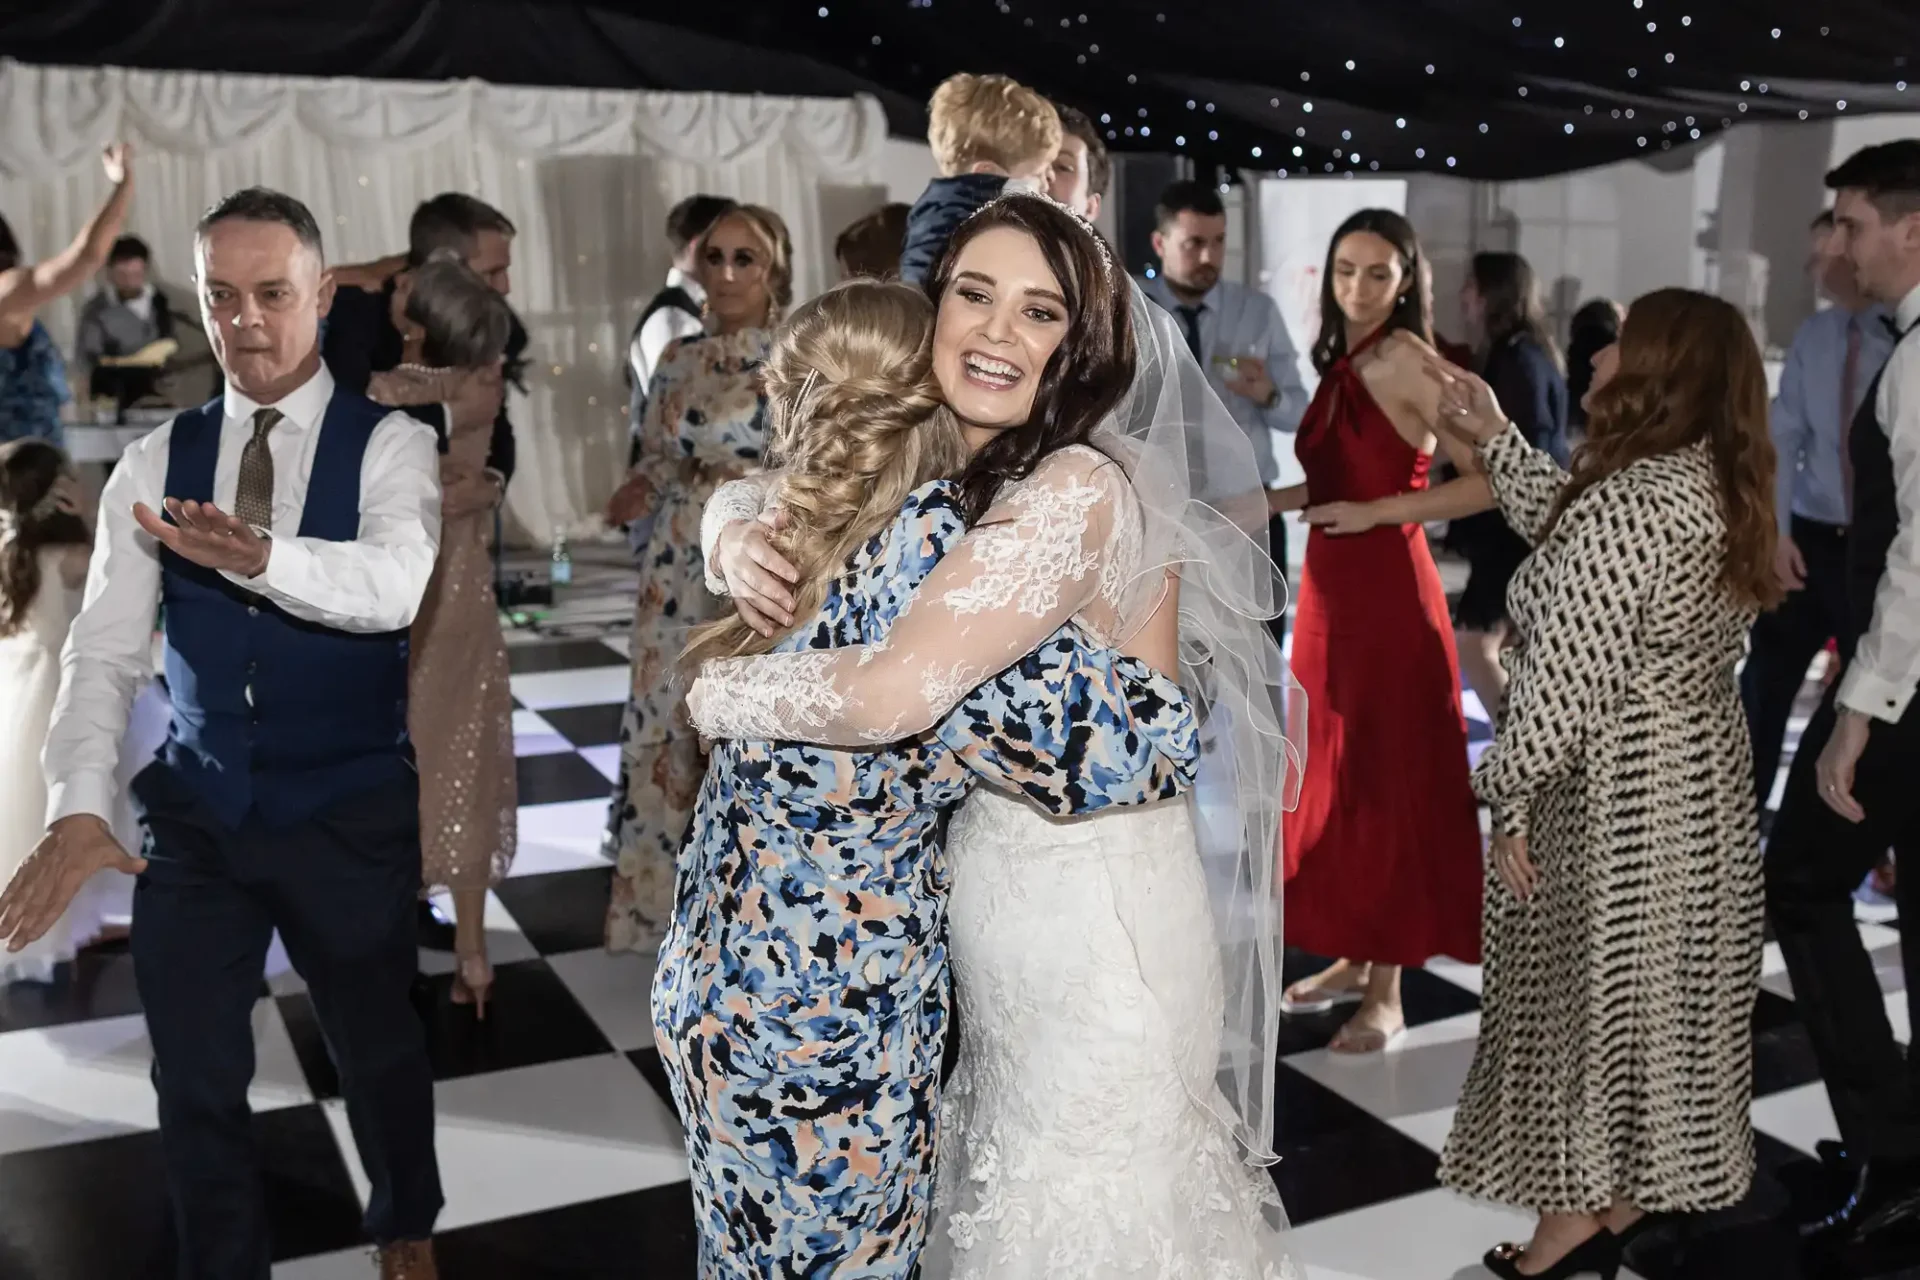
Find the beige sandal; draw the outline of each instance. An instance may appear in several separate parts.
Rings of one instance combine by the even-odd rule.
[[[1346,1058],[1353,1058],[1386,1052],[1401,1040],[1407,1031],[1404,1023],[1390,1031],[1370,1026],[1357,1027],[1351,1019],[1337,1031],[1328,1047],[1330,1054]]]
[[[1348,981],[1356,972],[1360,975],[1357,985],[1329,988],[1318,985],[1324,973],[1312,975],[1293,984],[1283,991],[1280,1006],[1282,1014],[1297,1016],[1321,1014],[1341,1005],[1362,1003],[1369,981],[1368,970],[1350,967],[1340,978]]]

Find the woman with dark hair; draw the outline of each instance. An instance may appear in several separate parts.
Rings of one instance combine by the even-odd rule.
[[[71,397],[64,361],[47,330],[36,318],[39,309],[80,287],[104,266],[125,221],[132,193],[129,147],[122,143],[108,147],[102,159],[106,175],[114,189],[104,204],[65,251],[37,263],[23,263],[20,246],[10,227],[0,218],[0,442],[29,437],[45,438],[58,446],[62,439],[59,410]]]
[[[1493,813],[1481,1030],[1439,1176],[1462,1194],[1525,1207],[1541,1215],[1530,1244],[1496,1248],[1484,1264],[1499,1277],[1614,1275],[1624,1240],[1648,1213],[1705,1213],[1741,1202],[1753,1179],[1751,1020],[1761,970],[1763,894],[1749,736],[1734,674],[1755,616],[1780,597],[1764,364],[1744,317],[1723,299],[1671,288],[1635,301],[1616,345],[1600,352],[1588,401],[1592,432],[1567,473],[1550,454],[1528,445],[1484,380],[1435,366],[1447,421],[1483,455],[1505,518],[1535,546],[1511,588],[1516,632],[1509,710],[1473,781]]]
[[[767,401],[759,382],[775,328],[792,302],[792,242],[780,215],[759,205],[731,207],[708,226],[693,257],[705,298],[706,333],[672,342],[661,356],[648,389],[636,464],[607,507],[607,521],[615,527],[649,521],[630,638],[631,698],[622,721],[620,764],[604,848],[615,864],[604,941],[609,952],[656,953],[672,913],[676,861],[688,831],[706,762],[705,752],[685,718],[684,685],[673,677],[689,629],[713,618],[720,607],[703,583],[698,544],[701,511],[716,487],[759,467],[767,428]]]
[[[79,513],[78,486],[64,453],[49,441],[29,438],[0,444],[0,887],[9,881],[44,836],[47,789],[40,761],[60,680],[60,654],[78,606],[87,571],[91,535]],[[76,901],[47,935],[16,954],[0,950],[0,991],[15,980],[51,981],[55,966],[72,958],[77,947],[90,942],[94,925],[82,922],[94,906],[85,898]]]
[[[1266,1148],[1257,1088],[1229,1101],[1216,1077],[1242,985],[1224,967],[1190,810],[1173,800],[1197,767],[1195,704],[1214,686],[1179,663],[1188,610],[1204,610],[1214,588],[1203,571],[1182,585],[1159,537],[1151,436],[1120,436],[1115,427],[1169,402],[1138,395],[1176,352],[1196,387],[1205,383],[1175,326],[1134,295],[1096,232],[1042,196],[1014,195],[993,201],[957,231],[927,284],[937,303],[926,388],[956,421],[968,459],[957,480],[938,484],[951,517],[935,539],[910,526],[854,557],[842,582],[877,594],[878,625],[857,636],[822,634],[828,623],[804,618],[770,653],[707,662],[688,699],[695,726],[715,738],[790,740],[922,760],[911,847],[896,846],[897,815],[873,831],[796,812],[741,831],[696,836],[696,849],[744,836],[758,867],[801,876],[813,862],[888,867],[892,895],[851,883],[835,896],[719,883],[751,925],[768,918],[821,944],[756,943],[730,980],[753,991],[709,994],[729,1016],[667,1021],[706,1032],[702,1052],[679,1055],[704,1069],[776,1055],[778,1074],[757,1095],[785,1097],[770,1125],[802,1115],[800,1178],[849,1117],[861,1121],[858,1148],[913,1197],[836,1201],[831,1234],[812,1221],[776,1224],[819,1258],[819,1241],[843,1242],[856,1210],[868,1213],[845,1276],[1041,1277],[1070,1255],[1077,1273],[1113,1275],[1149,1255],[1222,1280],[1287,1275],[1271,1181],[1235,1145]],[[746,484],[715,495],[721,522],[720,568],[754,599],[742,612],[776,634],[793,626],[792,599],[753,568],[797,578],[764,535],[743,552],[763,486]],[[946,1014],[940,969],[950,951],[961,1000],[959,1057],[942,1106],[937,1067]],[[869,1044],[847,1012],[901,1009],[915,999],[904,1045]],[[919,1259],[930,1167],[923,1132],[937,1113],[940,1127],[938,1228]],[[865,1100],[879,1086],[913,1085],[911,1120],[882,1130]],[[886,934],[861,918],[919,921],[932,941],[898,962]],[[707,790],[735,816],[752,773],[715,767]],[[967,795],[947,782],[949,751],[997,785]],[[728,1176],[768,1204],[733,1142],[724,1153]],[[1179,775],[1142,795],[1143,751]],[[802,380],[793,415],[837,391]],[[785,549],[812,564],[802,517]],[[957,804],[945,851],[939,849],[938,809]],[[1272,646],[1257,618],[1240,620],[1249,642]],[[1246,760],[1270,794],[1281,770]],[[1223,626],[1212,651],[1224,664],[1233,647]],[[1241,1056],[1268,1057],[1253,1027]],[[736,944],[712,939],[703,954],[737,954]],[[1220,427],[1245,441],[1216,400]],[[805,747],[811,761],[844,757]],[[886,1269],[869,1251],[886,1241]]]
[[[1292,662],[1310,706],[1307,770],[1298,807],[1286,816],[1284,848],[1289,945],[1338,961],[1287,990],[1284,1007],[1291,1013],[1317,1013],[1354,1000],[1361,1006],[1332,1039],[1334,1053],[1383,1051],[1405,1030],[1399,970],[1443,954],[1471,963],[1479,957],[1481,844],[1476,805],[1468,783],[1466,737],[1457,660],[1444,589],[1422,526],[1487,509],[1492,495],[1472,450],[1441,436],[1459,477],[1429,488],[1435,396],[1422,359],[1431,352],[1418,239],[1405,217],[1387,210],[1362,210],[1342,225],[1329,244],[1314,361],[1322,379],[1295,442],[1307,482],[1271,494],[1275,511],[1304,508],[1311,531],[1295,611]]]
[[[504,495],[504,481],[486,466],[503,387],[503,363],[514,320],[506,300],[450,250],[442,250],[413,272],[405,314],[410,326],[401,365],[370,378],[368,397],[392,407],[437,402],[448,406],[447,447],[441,458],[441,535],[435,568],[411,631],[408,720],[418,762],[424,886],[450,890],[454,905],[456,962],[450,998],[484,1018],[492,980],[484,920],[487,891],[508,872],[517,844],[517,786],[508,659],[499,623],[490,549],[492,514]]]
[[[1485,252],[1474,255],[1461,304],[1477,338],[1476,366],[1526,441],[1564,466],[1570,460],[1567,438],[1568,390],[1530,264],[1517,253]],[[1508,680],[1499,658],[1509,636],[1506,599],[1508,583],[1531,548],[1495,510],[1455,520],[1449,539],[1470,559],[1471,573],[1454,612],[1461,667],[1489,716],[1497,722],[1504,705]]]
[[[1576,435],[1584,433],[1587,423],[1586,395],[1594,379],[1594,360],[1599,352],[1617,343],[1626,311],[1619,303],[1600,297],[1584,303],[1575,313],[1570,323],[1566,365],[1569,400],[1568,420],[1570,432]]]

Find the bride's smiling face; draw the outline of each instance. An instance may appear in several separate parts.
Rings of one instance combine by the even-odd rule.
[[[1042,375],[1067,335],[1071,319],[1065,292],[1037,243],[1025,230],[1001,225],[975,236],[962,247],[940,302],[933,341],[934,370],[945,399],[967,429],[968,441],[975,448],[993,435],[1028,423]]]

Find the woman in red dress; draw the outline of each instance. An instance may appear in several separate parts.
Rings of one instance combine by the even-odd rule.
[[[1312,353],[1322,380],[1295,442],[1307,483],[1273,492],[1275,510],[1303,509],[1311,530],[1296,608],[1291,665],[1308,695],[1308,764],[1298,807],[1284,817],[1287,943],[1316,954],[1343,957],[1328,969],[1289,988],[1283,1008],[1313,1013],[1350,1000],[1361,1005],[1330,1046],[1337,1053],[1382,1051],[1405,1030],[1399,970],[1439,955],[1479,961],[1483,848],[1469,773],[1459,671],[1447,599],[1422,526],[1491,508],[1492,495],[1477,458],[1442,435],[1459,478],[1428,488],[1436,396],[1418,353],[1430,348],[1419,247],[1413,228],[1396,212],[1366,209],[1350,218],[1333,237],[1323,278],[1321,331]]]

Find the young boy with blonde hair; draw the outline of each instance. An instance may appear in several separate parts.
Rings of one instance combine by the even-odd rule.
[[[1062,144],[1062,124],[1053,106],[1043,95],[1005,76],[961,73],[944,81],[931,98],[929,140],[941,176],[932,181],[909,213],[899,275],[907,282],[920,285],[955,229],[976,210],[1001,194],[1011,184],[1044,193],[1053,161]]]

